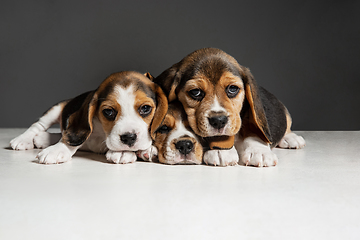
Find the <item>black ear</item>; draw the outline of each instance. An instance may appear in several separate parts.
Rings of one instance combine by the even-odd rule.
[[[250,110],[249,114],[250,118],[250,122],[252,123],[252,127],[255,127],[255,132],[262,135],[260,137],[265,141],[271,143],[271,135],[267,119],[265,110],[261,99],[259,89],[255,80],[253,76],[248,68],[242,68],[242,78],[244,82],[245,88],[245,92],[246,98],[249,104]]]
[[[159,86],[155,84],[155,88],[156,98],[157,104],[155,112],[151,125],[150,134],[153,140],[154,140],[156,131],[160,126],[163,121],[168,110],[168,101],[166,96],[162,90]]]
[[[97,101],[97,99],[95,96],[95,91],[91,91],[80,95],[69,101],[63,110],[62,115],[61,127],[62,129],[62,141],[67,144],[71,146],[79,146],[85,142],[90,135],[93,129],[92,123],[92,119],[95,113]]]
[[[153,81],[160,86],[163,90],[169,101],[170,102],[176,99],[177,99],[176,93],[176,89],[180,83],[181,77],[180,78],[179,67],[179,63],[175,64],[171,67],[163,72],[157,77]]]

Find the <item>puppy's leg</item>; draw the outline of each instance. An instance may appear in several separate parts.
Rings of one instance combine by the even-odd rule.
[[[70,160],[80,146],[73,147],[66,144],[61,141],[60,141],[56,144],[46,148],[39,153],[35,158],[39,159],[39,163],[46,164],[53,164],[62,163],[66,162]]]
[[[292,132],[286,134],[285,135],[281,140],[277,146],[281,148],[292,149],[300,149],[304,147],[305,147],[306,144],[304,138]]]
[[[22,150],[33,149],[34,147],[34,140],[35,136],[46,131],[50,126],[58,122],[59,122],[62,110],[65,104],[65,101],[54,106],[49,110],[35,123],[30,126],[24,133],[13,139],[10,142],[11,147],[15,150]]]
[[[158,149],[154,146],[150,146],[148,149],[144,150],[140,150],[136,152],[137,157],[145,161],[153,161],[158,155]]]
[[[235,145],[238,152],[240,158],[240,162],[247,166],[250,165],[250,166],[263,167],[276,166],[278,162],[277,156],[271,150],[270,146],[257,136],[251,136],[244,139],[238,139],[235,141]]]
[[[227,150],[210,150],[205,152],[204,155],[203,159],[204,161],[207,165],[222,166],[236,165],[239,159],[238,155],[234,146],[231,149]]]
[[[286,118],[287,126],[285,134],[278,144],[277,146],[281,148],[292,149],[300,149],[304,147],[305,145],[305,141],[303,137],[299,136],[291,131],[292,120],[290,114],[286,108]]]
[[[33,142],[35,147],[39,149],[43,149],[49,146],[58,143],[61,138],[61,133],[54,133],[44,132],[40,132],[34,137]]]
[[[120,152],[108,150],[108,151],[106,154],[106,159],[110,162],[116,163],[117,164],[122,163],[120,164],[133,163],[137,160],[136,152],[124,151],[118,151]]]

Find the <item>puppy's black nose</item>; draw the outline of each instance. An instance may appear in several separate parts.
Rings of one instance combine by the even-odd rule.
[[[220,129],[224,127],[228,121],[228,117],[223,115],[219,116],[217,116],[209,118],[208,117],[210,125],[216,129]]]
[[[176,149],[178,149],[180,153],[186,155],[190,153],[193,149],[194,147],[193,143],[189,140],[182,140],[178,141],[175,145]]]
[[[129,146],[129,147],[133,146],[137,138],[137,135],[133,133],[126,133],[122,135],[120,135],[121,142]]]

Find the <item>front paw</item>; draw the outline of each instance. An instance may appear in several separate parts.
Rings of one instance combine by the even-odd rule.
[[[68,161],[71,160],[72,155],[73,155],[66,145],[63,143],[59,143],[52,146],[46,148],[39,153],[36,157],[39,161],[39,163],[44,164],[54,164],[63,163]]]
[[[231,166],[236,165],[239,159],[238,155],[235,148],[233,146],[231,149],[227,150],[210,150],[205,152],[204,155],[203,159],[205,163],[205,164],[209,165],[220,166]]]
[[[109,150],[106,154],[106,159],[110,162],[116,163],[117,164],[121,163],[122,164],[130,163],[134,163],[137,159],[135,152],[124,151],[120,151],[118,152]]]
[[[269,149],[249,148],[248,148],[241,154],[240,158],[243,163],[247,166],[265,167],[276,166],[278,162],[278,159],[276,155]]]
[[[32,149],[34,148],[34,144],[33,141],[34,137],[33,134],[30,134],[24,133],[15,138],[10,141],[10,146],[15,150],[27,150]]]
[[[136,152],[137,157],[145,161],[153,161],[158,155],[158,149],[154,146],[150,146],[148,149],[144,150],[140,150]]]
[[[305,141],[303,137],[299,136],[296,134],[291,132],[291,133],[286,134],[279,143],[278,146],[278,147],[288,149],[300,149],[304,147],[305,147]]]

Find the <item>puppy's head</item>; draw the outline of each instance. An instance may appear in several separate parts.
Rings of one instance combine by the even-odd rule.
[[[254,79],[248,69],[239,65],[235,59],[221,50],[212,48],[205,48],[191,53],[178,63],[165,71],[154,80],[163,88],[165,93],[171,101],[177,98],[182,104],[186,112],[191,127],[195,133],[203,137],[224,136],[232,136],[239,132],[242,123],[240,115],[246,100],[248,101],[252,114],[255,123],[263,132],[267,132],[267,126],[264,111],[257,93],[257,87]]]
[[[162,121],[156,120],[165,116],[167,108],[167,100],[161,89],[148,78],[152,77],[148,74],[144,75],[136,72],[120,72],[111,75],[106,79],[103,82],[96,91],[89,93],[78,110],[68,116],[62,124],[66,126],[64,132],[65,140],[71,145],[79,145],[86,140],[93,130],[95,122],[100,123],[106,135],[106,144],[109,149],[113,151],[134,151],[147,149],[151,146],[152,142],[150,135],[150,126],[157,127]],[[69,105],[75,107],[71,104]]]
[[[162,123],[155,132],[154,137],[154,144],[158,150],[158,158],[161,163],[172,164],[202,164],[203,149],[199,139],[193,132],[189,126],[186,115],[180,102],[174,102],[169,104],[168,111]]]

